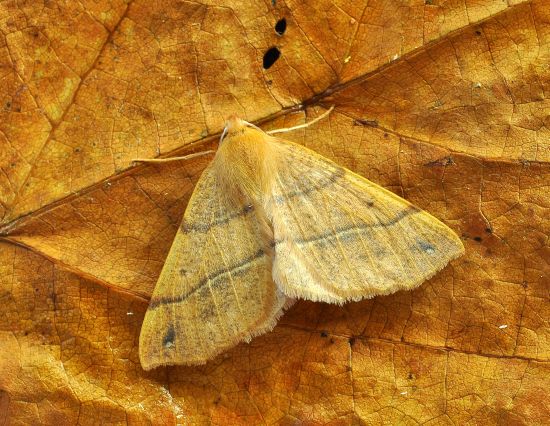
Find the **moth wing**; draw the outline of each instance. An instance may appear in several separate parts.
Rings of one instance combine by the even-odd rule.
[[[273,328],[282,312],[286,299],[271,279],[271,259],[262,248],[259,227],[252,208],[235,205],[222,190],[215,159],[201,176],[190,200],[181,225],[176,235],[153,293],[141,330],[139,345],[140,360],[145,371],[160,365],[179,364],[201,364],[242,341]]]
[[[277,153],[277,170],[271,202],[271,211],[275,241],[275,257],[273,267],[273,278],[287,296],[338,303],[392,293],[399,290],[414,288],[443,268],[451,260],[464,253],[463,244],[453,231],[437,219],[389,191],[315,153],[297,144],[271,137],[271,141]]]

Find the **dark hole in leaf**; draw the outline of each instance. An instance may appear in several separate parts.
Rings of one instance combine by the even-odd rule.
[[[280,56],[280,50],[276,47],[272,47],[264,54],[263,61],[263,67],[264,69],[268,69],[277,61]]]
[[[287,25],[286,18],[282,18],[277,22],[275,26],[275,30],[278,35],[283,35],[286,30]]]

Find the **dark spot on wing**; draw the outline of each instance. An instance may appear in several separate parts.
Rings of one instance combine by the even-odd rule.
[[[418,241],[418,245],[421,249],[423,251],[429,254],[433,254],[435,251],[435,247],[431,244],[427,242],[423,241]]]
[[[162,342],[164,347],[167,348],[173,347],[175,339],[175,330],[173,326],[174,325],[170,325],[164,337]]]

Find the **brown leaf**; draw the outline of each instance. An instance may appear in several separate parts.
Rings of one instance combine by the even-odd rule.
[[[408,3],[368,2],[228,2],[221,4],[108,0],[42,4],[11,1],[0,4],[0,144],[0,207],[2,215],[0,255],[0,422],[11,424],[132,423],[235,424],[410,424],[547,424],[550,418],[548,401],[550,236],[550,108],[545,94],[550,90],[550,1],[544,0],[506,3],[489,0],[462,3],[433,0]],[[339,306],[301,301],[284,316],[274,331],[219,356],[204,366],[162,368],[146,373],[140,367],[137,350],[139,332],[149,298],[194,185],[208,161],[206,157],[182,163],[132,167],[131,159],[213,148],[227,115],[235,113],[266,128],[286,127],[309,120],[334,103],[335,112],[313,126],[286,135],[403,196],[453,227],[464,240],[467,254],[416,290]],[[263,69],[263,54],[274,46],[281,54],[269,69]],[[273,29],[282,17],[288,23],[283,35]]]

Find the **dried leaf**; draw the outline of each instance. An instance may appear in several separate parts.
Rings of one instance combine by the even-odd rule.
[[[291,1],[202,3],[105,0],[58,3],[8,0],[0,4],[0,217],[0,315],[0,422],[9,424],[124,423],[209,424],[320,423],[542,424],[549,423],[550,285],[550,165],[550,109],[546,96],[550,88],[550,1],[500,2],[489,0],[463,3],[432,0],[402,4],[377,1],[295,3]],[[403,196],[448,224],[463,238],[467,254],[416,290],[344,305],[298,302],[271,333],[242,344],[201,367],[162,368],[146,373],[141,369],[137,352],[138,335],[148,300],[196,180],[206,165],[205,158],[177,164],[131,167],[132,158],[163,156],[212,146],[228,114],[235,113],[268,129],[299,124],[319,114],[318,103],[337,106],[331,116],[309,128],[285,135]],[[281,54],[269,69],[263,69],[263,54],[275,46]],[[283,16],[288,24],[282,36],[273,27]]]

